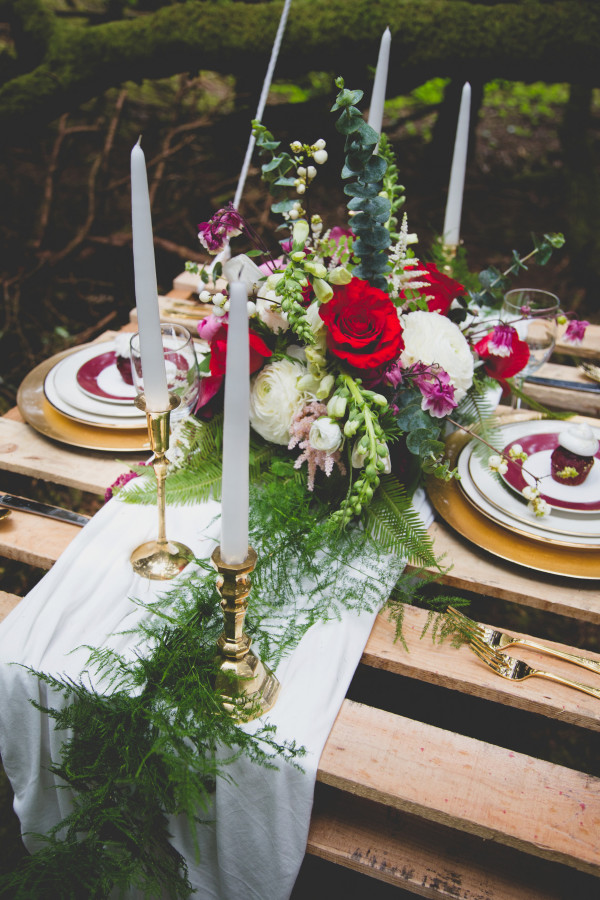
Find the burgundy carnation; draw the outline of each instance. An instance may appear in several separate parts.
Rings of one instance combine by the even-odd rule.
[[[483,361],[486,374],[500,381],[514,376],[526,366],[529,360],[530,351],[527,343],[519,339],[516,329],[512,328],[510,349],[504,340],[504,350],[509,349],[509,354],[504,353],[500,355],[494,341],[495,331],[491,332],[474,345],[474,350]]]

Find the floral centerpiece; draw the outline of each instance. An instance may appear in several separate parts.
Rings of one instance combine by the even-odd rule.
[[[490,414],[499,395],[489,389],[519,390],[512,380],[528,363],[529,349],[513,324],[503,323],[495,310],[511,275],[523,269],[530,258],[543,265],[563,242],[562,234],[545,234],[526,258],[514,253],[512,264],[504,274],[490,267],[474,281],[466,269],[462,250],[455,259],[441,243],[436,249],[436,261],[422,261],[413,250],[418,237],[409,233],[406,213],[399,222],[399,211],[405,200],[390,145],[365,122],[357,105],[363,92],[347,90],[338,78],[337,130],[345,136],[344,192],[348,197],[349,222],[328,227],[319,214],[308,215],[310,187],[328,156],[322,138],[311,145],[295,140],[286,151],[264,126],[254,123],[256,145],[265,159],[261,174],[277,196],[271,211],[282,216],[287,235],[274,254],[231,204],[198,227],[200,243],[218,259],[209,269],[187,264],[201,276],[200,301],[212,304],[212,311],[197,327],[209,350],[202,364],[204,377],[196,412],[200,418],[213,414],[221,406],[227,338],[227,289],[222,278],[245,280],[249,291],[251,394],[250,422],[255,435],[306,473],[307,491],[317,491],[332,477],[336,487],[330,491],[331,521],[344,526],[358,516],[375,528],[382,514],[399,536],[406,504],[397,500],[417,484],[421,472],[448,479],[454,475],[443,458],[446,427],[476,423],[485,442]],[[248,255],[230,257],[230,242],[242,234],[254,245]],[[569,321],[566,336],[580,341],[587,323]],[[461,266],[466,278],[455,277]]]

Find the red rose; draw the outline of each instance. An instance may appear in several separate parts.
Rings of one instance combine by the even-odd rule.
[[[319,312],[328,329],[327,342],[330,351],[353,367],[361,369],[372,369],[397,359],[404,347],[401,328],[396,308],[386,293],[357,278],[352,278],[350,284],[334,288],[334,295],[330,301],[321,305]]]
[[[497,346],[494,340],[494,331],[491,332],[474,345],[473,349],[483,361],[486,374],[498,380],[502,381],[515,375],[525,367],[529,360],[530,351],[527,343],[519,339],[515,328],[504,329],[510,336],[509,353],[502,355],[492,352]]]
[[[204,406],[212,399],[222,386],[225,377],[228,324],[223,323],[214,333],[210,341],[210,375],[200,379],[200,389],[198,401],[196,407],[196,411]],[[252,374],[262,366],[266,358],[271,356],[272,352],[259,335],[251,330],[249,332],[250,354],[250,362],[249,370]]]
[[[426,271],[426,275],[418,276],[416,280],[420,282],[428,282],[427,286],[416,289],[422,294],[428,297],[427,306],[430,312],[436,311],[445,315],[455,298],[466,293],[465,287],[457,281],[439,271],[434,263],[420,264],[407,267],[408,272],[412,269],[420,271]],[[402,291],[399,296],[405,300],[411,299]],[[405,289],[410,293],[410,281]]]

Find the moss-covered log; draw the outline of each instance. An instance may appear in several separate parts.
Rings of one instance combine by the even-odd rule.
[[[600,10],[597,3],[580,0],[526,0],[520,3],[471,2],[464,0],[341,0],[294,0],[277,68],[277,76],[292,79],[309,70],[326,70],[344,75],[351,83],[368,83],[368,69],[376,59],[381,32],[389,24],[394,39],[389,79],[389,93],[403,93],[433,76],[469,78],[482,82],[498,77],[514,80],[600,84],[596,50],[600,43]],[[2,130],[46,122],[109,88],[130,80],[136,81],[203,69],[232,74],[247,85],[262,82],[283,3],[279,2],[242,3],[238,2],[208,3],[197,0],[162,8],[154,13],[102,24],[86,26],[49,14],[42,0],[0,0],[0,19],[10,21],[15,44],[14,71],[19,72],[0,87],[0,123]]]

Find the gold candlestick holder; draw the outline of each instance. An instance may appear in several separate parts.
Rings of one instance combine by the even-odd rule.
[[[169,580],[183,570],[193,556],[192,551],[187,546],[167,539],[165,525],[165,484],[168,468],[168,462],[166,455],[169,445],[170,414],[179,404],[179,397],[169,394],[169,409],[156,412],[147,409],[145,395],[141,394],[134,401],[135,405],[146,414],[150,443],[154,455],[153,466],[157,481],[158,535],[156,540],[145,542],[134,550],[130,558],[134,571],[146,578],[156,580]]]
[[[244,623],[248,605],[247,599],[251,585],[250,573],[254,570],[257,558],[256,552],[249,546],[247,559],[238,565],[222,561],[220,547],[216,547],[210,559],[218,572],[217,588],[222,598],[221,604],[224,618],[224,630],[217,642],[220,657],[215,685],[216,689],[224,699],[224,706],[236,720],[246,722],[255,719],[273,707],[278,697],[280,685],[274,674],[259,659],[250,648],[251,639],[244,631]]]
[[[453,263],[456,258],[458,249],[458,244],[448,244],[442,241],[441,245],[443,260],[444,258],[443,272],[451,277],[453,270]]]

